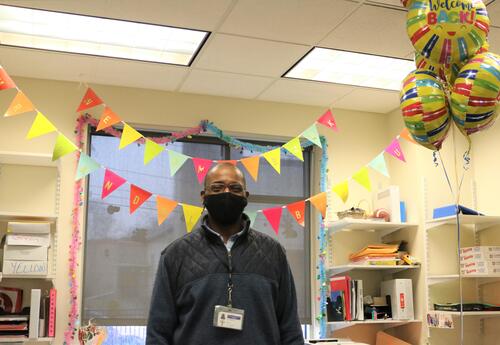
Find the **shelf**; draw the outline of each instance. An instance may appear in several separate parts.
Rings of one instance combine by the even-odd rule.
[[[476,311],[472,312],[463,312],[464,317],[476,317],[483,318],[496,317],[500,317],[500,311]],[[430,310],[429,313],[433,313],[444,314],[459,317],[461,313],[453,311],[454,312]]]
[[[38,215],[34,214],[25,214],[17,212],[1,211],[0,209],[0,221],[23,221],[21,220],[27,221],[31,220],[32,221],[47,221],[54,222],[58,219],[56,215],[42,214]]]
[[[397,223],[391,222],[377,221],[362,219],[353,219],[345,218],[340,220],[334,221],[327,224],[326,225],[330,231],[334,232],[345,231],[378,231],[384,236],[401,229],[409,228],[418,226],[418,224],[412,223]]]
[[[479,286],[484,284],[493,283],[500,280],[500,274],[495,274],[491,275],[462,275],[462,279],[478,279]],[[459,274],[453,274],[451,275],[432,275],[428,277],[429,285],[433,285],[448,282],[454,280],[459,279]]]
[[[40,280],[53,281],[55,280],[55,276],[53,275],[35,276],[37,275],[18,275],[10,274],[4,275],[1,271],[0,274],[0,282],[5,279],[36,279]]]
[[[52,161],[52,154],[30,153],[23,152],[5,151],[0,151],[0,164],[25,165],[36,166],[59,167],[58,161]]]
[[[459,215],[460,223],[462,225],[476,225],[476,230],[480,231],[489,228],[493,226],[500,225],[500,216],[486,216],[464,215]],[[451,216],[430,220],[426,222],[426,229],[432,229],[444,225],[456,225],[457,221],[456,216]]]
[[[386,320],[375,320],[353,321],[339,321],[327,322],[327,325],[335,327],[336,329],[350,327],[360,325],[378,325],[385,329],[402,325],[410,323],[420,323],[420,320],[396,320],[388,319]]]
[[[34,343],[42,343],[51,342],[55,340],[55,338],[50,338],[46,337],[34,339],[30,339],[26,338],[0,338],[0,344],[13,343],[27,343],[25,342]]]
[[[398,272],[405,270],[410,269],[420,268],[420,265],[340,265],[342,266],[337,266],[327,269],[328,275],[333,276],[337,275],[354,270],[369,270],[384,271],[384,273],[390,274]]]

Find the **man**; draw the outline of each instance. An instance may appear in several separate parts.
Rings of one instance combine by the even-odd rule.
[[[303,345],[304,341],[297,313],[296,293],[293,278],[282,246],[274,239],[250,228],[250,219],[242,212],[247,204],[246,182],[243,173],[232,164],[223,163],[215,166],[207,173],[201,197],[208,214],[203,218],[201,227],[172,243],[162,252],[153,291],[147,330],[146,345]]]

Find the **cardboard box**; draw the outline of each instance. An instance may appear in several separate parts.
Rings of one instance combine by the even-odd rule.
[[[48,257],[48,248],[41,246],[13,246],[5,245],[3,251],[3,260],[11,260],[34,261],[47,261]]]
[[[385,296],[389,295],[391,299],[392,319],[396,320],[414,320],[414,315],[413,300],[412,283],[412,279],[392,279],[394,280],[383,281],[381,284],[381,295]]]
[[[50,233],[51,223],[49,222],[7,222],[7,233],[28,234],[45,234]]]
[[[475,246],[471,247],[464,247],[460,249],[460,253],[461,255],[480,254],[500,254],[500,246]]]
[[[412,345],[400,339],[388,334],[383,331],[378,331],[376,337],[376,345]]]
[[[4,260],[3,265],[3,274],[6,275],[8,274],[13,275],[25,275],[40,276],[44,276],[48,274],[48,265],[47,261],[28,261],[8,260]]]
[[[29,246],[39,246],[50,247],[50,234],[7,234],[6,239],[6,245]]]
[[[473,253],[461,254],[460,257],[460,261],[463,262],[486,261],[500,261],[500,252],[498,253],[490,252],[492,253],[485,253],[479,252],[481,253]]]
[[[476,261],[462,262],[460,265],[461,269],[465,269],[484,268],[489,268],[487,269],[494,268],[500,268],[500,261],[490,261],[486,260],[488,261]]]
[[[500,267],[491,268],[489,267],[481,267],[477,268],[465,268],[461,269],[461,273],[464,275],[499,275],[500,273]]]

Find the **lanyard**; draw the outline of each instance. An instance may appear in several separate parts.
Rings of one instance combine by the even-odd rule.
[[[233,289],[232,274],[233,269],[232,268],[232,260],[231,251],[228,251],[228,269],[229,273],[228,282],[227,289],[228,287],[228,305],[226,305],[230,308],[232,308],[232,293]]]

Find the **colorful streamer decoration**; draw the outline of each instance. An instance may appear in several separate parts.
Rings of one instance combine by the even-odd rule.
[[[447,101],[443,86],[437,79],[436,75],[427,71],[418,70],[412,72],[404,79],[402,88],[400,94],[401,109],[405,125],[413,138],[417,143],[431,150],[439,150],[448,133],[451,123],[447,105]],[[398,147],[392,146],[388,152],[394,155]]]
[[[468,62],[462,69],[455,83],[451,96],[451,107],[453,120],[461,132],[467,136],[490,127],[494,122],[498,115],[497,109],[500,93],[500,56],[492,53],[483,53],[477,55]]]
[[[462,0],[458,1],[442,0],[413,0],[410,4],[407,16],[407,30],[408,36],[416,51],[426,58],[438,64],[447,65],[464,61],[472,57],[485,43],[489,30],[489,20],[486,7],[482,1],[474,0]]]

